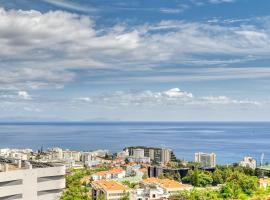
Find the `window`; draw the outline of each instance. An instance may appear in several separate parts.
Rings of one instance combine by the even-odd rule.
[[[12,195],[4,197],[0,197],[0,200],[17,200],[22,199],[22,194],[15,194],[17,195]]]
[[[20,180],[14,180],[10,181],[0,182],[0,188],[3,187],[8,186],[21,185],[23,183],[22,179],[18,179]]]
[[[64,179],[64,175],[60,175],[58,176],[54,176],[40,177],[37,179],[37,182],[44,182],[48,181],[59,180]]]

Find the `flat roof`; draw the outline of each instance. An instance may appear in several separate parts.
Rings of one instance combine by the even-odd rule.
[[[32,168],[47,168],[51,167],[62,166],[61,164],[53,163],[47,163],[31,161],[27,161],[21,160],[21,168],[18,167],[18,163],[19,159],[11,158],[0,157],[0,164],[7,164],[9,168],[9,171],[21,169],[26,169],[27,162],[31,164],[32,166]]]

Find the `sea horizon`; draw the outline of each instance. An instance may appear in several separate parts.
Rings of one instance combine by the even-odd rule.
[[[255,158],[259,161],[261,154],[265,153],[265,161],[270,160],[270,152],[267,141],[270,139],[270,122],[188,122],[148,122],[107,121],[105,122],[68,122],[0,122],[0,148],[30,148],[34,150],[40,149],[41,147],[45,149],[57,146],[62,148],[86,151],[98,149],[107,149],[114,153],[120,151],[127,146],[150,146],[168,148],[172,149],[178,158],[193,161],[195,152],[213,152],[217,154],[217,164],[226,164],[238,162],[245,156],[251,156]]]

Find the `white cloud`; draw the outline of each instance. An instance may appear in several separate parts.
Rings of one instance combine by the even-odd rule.
[[[27,91],[18,91],[18,97],[25,100],[29,100],[32,99],[30,95],[29,95]]]
[[[226,96],[201,96],[203,97],[195,96],[189,92],[183,91],[178,88],[174,88],[169,90],[159,92],[151,91],[119,91],[111,93],[104,94],[88,97],[82,97],[73,99],[76,102],[83,102],[88,103],[91,98],[91,104],[93,105],[116,106],[114,107],[123,106],[150,106],[150,107],[163,105],[164,106],[186,106],[193,105],[202,106],[223,105],[249,105],[258,106],[262,104],[259,102],[246,99],[240,99],[242,100],[230,98]]]
[[[6,10],[2,8],[0,12],[0,61],[0,88],[19,90],[36,89],[40,87],[50,87],[61,88],[67,83],[79,79],[83,70],[100,69],[108,69],[117,71],[144,71],[153,69],[164,64],[181,65],[187,64],[192,65],[222,65],[250,61],[250,54],[254,60],[266,57],[270,54],[270,27],[266,24],[261,28],[252,25],[231,26],[211,25],[207,23],[195,23],[180,21],[165,21],[155,24],[144,24],[133,27],[118,24],[112,27],[102,28],[96,28],[95,23],[90,17],[61,11],[52,11],[45,13],[32,10],[28,11],[16,10]],[[203,56],[215,57],[215,60],[203,58]]]
[[[41,0],[43,1],[58,7],[66,9],[69,9],[82,12],[92,12],[96,11],[96,9],[87,7],[88,6],[84,6],[77,4],[76,3],[65,0]]]

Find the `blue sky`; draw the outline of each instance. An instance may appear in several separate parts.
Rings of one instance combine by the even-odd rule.
[[[270,2],[266,0],[150,0],[131,1],[115,0],[110,1],[76,0],[0,0],[0,111],[2,120],[56,120],[89,121],[93,120],[156,121],[269,121],[270,100]]]

